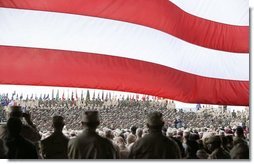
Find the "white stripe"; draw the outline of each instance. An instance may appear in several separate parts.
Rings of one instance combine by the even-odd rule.
[[[247,0],[169,0],[172,2],[182,9],[183,10],[193,15],[210,20],[227,24],[235,25],[248,26],[249,24],[249,1]]]
[[[49,12],[0,8],[0,45],[55,49],[95,53],[130,58],[146,61],[163,65],[186,72],[202,76],[224,79],[239,80],[249,80],[249,54],[240,54],[221,51],[204,48],[186,42],[161,31],[146,27],[134,24],[118,21],[93,17]]]

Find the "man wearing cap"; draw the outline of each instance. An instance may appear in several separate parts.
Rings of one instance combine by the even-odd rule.
[[[53,123],[54,133],[48,137],[41,141],[41,147],[42,157],[46,159],[67,159],[68,157],[67,149],[68,147],[69,138],[65,136],[62,132],[63,128],[65,124],[64,122],[64,118],[61,116],[54,116],[53,119]]]
[[[30,113],[27,112],[25,113],[22,112],[21,106],[11,106],[10,109],[9,118],[19,118],[21,121],[23,117],[24,118],[26,122],[24,123],[22,123],[21,136],[22,136],[26,139],[34,143],[35,143],[41,139],[41,136],[37,130],[35,125],[32,123]],[[0,139],[6,140],[5,139],[7,135],[7,126],[5,125],[1,125],[0,128]]]
[[[98,111],[84,111],[82,115],[82,120],[81,122],[84,129],[82,133],[75,138],[70,140],[68,146],[68,157],[71,159],[113,159],[118,158],[117,153],[111,142],[107,139],[100,136],[96,133],[96,129],[100,123],[98,116]]]
[[[155,112],[148,114],[146,122],[147,122],[147,126],[149,129],[149,134],[148,134],[140,139],[136,142],[134,144],[131,149],[129,156],[130,159],[177,159],[181,158],[181,153],[179,148],[176,142],[169,138],[168,138],[162,134],[162,128],[164,124],[164,122],[162,119],[162,114],[159,112]]]
[[[222,142],[220,136],[210,136],[212,137],[208,138],[206,142],[207,146],[208,149],[211,153],[208,158],[209,159],[230,159],[230,154],[226,150],[222,148]]]

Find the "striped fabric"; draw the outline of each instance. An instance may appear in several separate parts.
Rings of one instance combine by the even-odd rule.
[[[192,1],[186,0],[76,0],[0,0],[0,84],[18,84],[94,88],[134,92],[153,95],[185,102],[232,105],[249,105],[249,16],[248,1],[244,0],[198,0]]]

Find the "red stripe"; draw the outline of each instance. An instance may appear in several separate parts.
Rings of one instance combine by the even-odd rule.
[[[50,11],[67,13],[84,15],[100,17],[134,23],[157,29],[175,36],[188,42],[208,48],[232,52],[249,53],[249,26],[237,26],[220,23],[204,19],[187,13],[169,1],[167,0],[110,0],[75,0],[70,2],[70,0],[2,0],[0,4],[1,7],[38,10]]]
[[[43,85],[50,86],[78,87],[85,88],[93,88],[113,90],[126,91],[152,95],[192,103],[218,104],[237,105],[249,105],[249,82],[245,81],[237,81],[216,79],[203,77],[179,71],[171,68],[156,64],[131,59],[109,56],[105,55],[76,52],[30,48],[25,48],[0,46],[0,59],[1,63],[0,68],[0,83],[5,84]]]

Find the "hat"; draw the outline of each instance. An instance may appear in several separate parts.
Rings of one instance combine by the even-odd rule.
[[[82,115],[82,122],[88,123],[89,122],[99,122],[98,111],[84,111]]]
[[[212,143],[219,143],[220,145],[221,141],[220,136],[212,136],[208,138],[206,142],[207,144]]]
[[[150,125],[150,126],[154,126],[163,125],[164,121],[163,123],[162,114],[162,113],[156,111],[156,112],[149,113],[147,117],[146,123]]]

